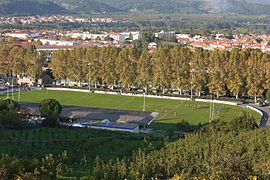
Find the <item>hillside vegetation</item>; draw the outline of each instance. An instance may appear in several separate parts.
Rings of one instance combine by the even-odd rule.
[[[44,1],[40,2],[33,0],[0,0],[0,15],[44,15],[59,14],[68,13],[68,11],[66,11],[66,9],[50,1]]]
[[[17,157],[26,160],[30,160],[34,158],[38,159],[50,154],[55,158],[61,161],[73,169],[73,175],[77,174],[82,176],[86,173],[85,169],[93,167],[97,155],[101,160],[107,161],[132,154],[132,152],[140,148],[149,150],[153,149],[162,143],[162,138],[151,138],[151,147],[146,144],[144,139],[149,139],[151,137],[147,135],[137,135],[129,133],[105,131],[89,129],[76,129],[78,130],[61,128],[46,128],[42,128],[27,130],[1,130],[0,135],[1,146],[0,147],[0,154],[4,154]],[[58,157],[63,153],[69,158],[64,160]],[[1,155],[0,156],[0,171],[2,166],[1,161]],[[1,174],[0,172],[0,179],[3,180]]]
[[[82,14],[119,13],[141,12],[162,13],[182,14],[205,13],[230,13],[254,15],[270,14],[270,6],[269,2],[262,0],[251,1],[241,0],[170,0],[166,1],[160,0],[105,0],[101,1],[97,0],[80,0],[78,1],[66,0],[0,0],[0,15],[38,15],[61,14]]]
[[[270,152],[269,154],[270,140],[270,132],[269,128],[259,129],[258,130],[253,118],[246,114],[229,123],[218,122],[213,123],[196,133],[190,134],[174,143],[169,144],[160,150],[155,150],[148,154],[140,150],[131,157],[133,158],[117,160],[117,162],[106,164],[101,161],[97,162],[92,175],[97,179],[168,179],[172,178],[176,180],[187,179],[263,179],[269,179],[270,175],[269,166]]]

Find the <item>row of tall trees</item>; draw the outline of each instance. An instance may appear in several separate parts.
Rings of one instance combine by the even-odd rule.
[[[231,51],[220,50],[210,51],[199,49],[192,50],[182,47],[177,47],[170,49],[160,48],[153,52],[141,51],[135,48],[129,49],[125,48],[105,47],[90,47],[88,48],[76,48],[72,50],[60,50],[53,53],[52,63],[53,75],[59,80],[70,80],[78,82],[86,82],[90,79],[92,84],[104,84],[108,86],[121,86],[122,88],[139,87],[146,90],[150,88],[157,88],[164,91],[169,89],[176,90],[180,92],[193,90],[199,96],[204,92],[210,92],[219,96],[232,95],[237,97],[243,95],[251,96],[256,98],[264,95],[265,91],[270,88],[270,56],[257,50],[242,50],[234,49]],[[32,49],[28,49],[6,45],[0,46],[0,73],[16,75],[27,75],[37,79],[42,73],[42,68],[46,60],[46,52],[38,52]]]
[[[12,76],[19,75],[27,75],[32,77],[35,78],[39,77],[42,73],[42,68],[44,65],[46,58],[46,54],[44,53],[39,53],[32,49],[28,49],[4,44],[0,46],[0,72],[1,74],[14,75]]]
[[[160,48],[153,52],[143,51],[136,49],[124,49],[109,47],[91,47],[89,48],[77,48],[73,50],[63,50],[54,52],[52,61],[53,75],[58,79],[73,80],[79,82],[86,81],[90,78],[92,84],[105,84],[109,86],[117,85],[125,88],[136,87],[145,88],[154,87],[163,90],[170,89],[182,91],[193,90],[199,97],[202,91],[214,92],[217,96],[232,95],[237,97],[241,95],[248,95],[256,98],[262,96],[267,88],[269,90],[270,72],[270,56],[257,50],[247,50],[243,51],[236,49],[229,51],[221,50],[209,51],[201,49],[191,50],[187,48],[178,47],[171,49],[166,49]]]

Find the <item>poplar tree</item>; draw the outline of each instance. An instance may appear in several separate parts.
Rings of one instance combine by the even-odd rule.
[[[137,61],[139,61],[135,58],[137,58],[136,51],[129,49],[122,49],[120,53],[119,54],[117,61],[117,67],[116,65],[118,76],[119,74],[119,80],[120,84],[124,87],[129,88],[134,84],[136,77],[136,69]]]
[[[247,76],[247,84],[246,86],[247,90],[247,94],[254,97],[255,103],[257,102],[257,98],[261,96],[262,96],[263,92],[264,92],[265,76],[266,75],[261,62],[262,57],[262,53],[257,51],[252,51],[250,54],[248,61]]]
[[[168,49],[158,48],[153,54],[153,73],[154,71],[153,80],[153,85],[157,88],[163,89],[162,90],[164,94],[166,88],[170,88],[171,86],[172,75],[171,62],[169,55],[169,51]]]
[[[192,58],[192,54],[190,50],[186,48],[182,48],[176,47],[172,49],[171,49],[169,54],[172,62],[172,87],[176,89],[182,94],[182,90],[185,90],[189,88],[191,78],[190,77],[190,66]]]
[[[86,68],[85,71],[88,71],[84,74],[86,75],[85,79],[89,80],[89,77],[92,84],[94,83],[96,88],[97,86],[97,84],[101,83],[101,78],[102,74],[101,67],[101,59],[100,54],[101,48],[95,47],[90,47],[88,48],[87,48],[85,53],[86,65],[85,63]],[[90,77],[89,75],[90,72]]]
[[[243,92],[244,86],[244,76],[243,65],[241,61],[240,54],[238,49],[233,49],[231,52],[229,61],[228,66],[226,66],[227,71],[228,69],[228,75],[227,84],[228,88],[233,95],[237,97],[235,98],[238,98],[240,93]]]
[[[65,84],[66,86],[66,82],[69,76],[68,66],[69,60],[70,51],[65,50],[61,50],[53,53],[52,70],[53,76],[57,78],[55,79],[63,79],[65,80]]]
[[[119,48],[106,47],[101,49],[101,55],[100,53],[101,61],[101,74],[102,82],[108,85],[111,85],[113,89],[115,85],[119,83],[119,75],[118,73],[119,71],[117,67],[118,65],[117,63],[118,57],[120,50]]]
[[[217,97],[221,96],[226,95],[226,80],[225,63],[224,63],[227,59],[227,53],[224,51],[214,50],[216,51],[211,52],[210,57],[210,61],[209,80],[208,87],[211,93],[216,93]]]
[[[148,86],[152,84],[153,70],[153,66],[151,54],[147,51],[145,51],[147,50],[143,51],[139,59],[137,67],[137,75],[136,82],[137,82],[139,86],[144,87],[145,91],[147,91]]]
[[[192,88],[196,91],[199,96],[200,96],[201,92],[202,91],[206,89],[207,82],[209,75],[208,76],[209,70],[209,68],[207,63],[208,57],[209,59],[208,51],[206,51],[200,48],[197,48],[194,53],[193,58],[192,56],[190,67],[191,65],[190,72],[190,80],[192,84]]]

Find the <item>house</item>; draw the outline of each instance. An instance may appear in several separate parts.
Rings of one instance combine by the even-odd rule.
[[[161,32],[155,33],[155,37],[162,38],[164,38],[175,37],[176,35],[174,31],[166,32],[162,30]]]
[[[124,41],[126,38],[126,36],[122,34],[122,35],[119,33],[115,33],[112,32],[108,33],[109,37],[112,38],[117,41]]]
[[[42,41],[40,42],[44,45],[53,46],[72,46],[77,45],[79,44],[73,41],[67,41],[59,40],[43,39],[35,39],[35,41],[39,41],[37,40]]]
[[[89,32],[85,31],[72,31],[68,33],[65,35],[75,39],[79,38],[83,40],[91,39],[93,40],[98,38],[98,36],[101,40],[108,36],[106,33],[102,34],[93,34]]]
[[[89,47],[93,46],[91,45],[82,45],[66,46],[46,46],[43,45],[39,46],[35,46],[37,51],[50,51],[65,50],[71,50],[75,48],[79,48],[82,47],[80,48]],[[51,55],[48,55],[47,59],[51,59],[51,57],[48,57]]]
[[[22,39],[34,38],[39,37],[39,33],[27,32],[12,32],[4,34],[9,37],[12,37]]]
[[[120,40],[122,41],[128,39],[134,40],[138,40],[141,36],[140,32],[123,32],[121,33],[120,34]]]
[[[208,50],[213,50],[213,46],[212,48],[211,46],[200,43],[199,43],[194,42],[190,43],[190,47],[191,46],[199,48],[202,48]]]
[[[158,47],[157,43],[153,42],[148,44],[148,49],[149,51],[153,51],[157,49]]]
[[[190,37],[190,35],[188,34],[176,34],[176,38],[182,38],[189,39]]]
[[[65,50],[71,50],[75,48],[77,46],[45,46],[41,45],[43,46],[36,46],[36,50],[39,51],[50,51]]]
[[[30,77],[19,77],[17,83],[21,86],[25,85],[30,86],[34,86],[35,82],[36,83],[35,79],[34,79]]]

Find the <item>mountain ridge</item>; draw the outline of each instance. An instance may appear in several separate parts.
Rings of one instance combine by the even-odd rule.
[[[183,14],[206,13],[230,13],[250,15],[257,15],[270,14],[270,2],[267,0],[166,0],[168,1],[160,0],[79,0],[75,1],[71,0],[0,0],[0,15],[39,15],[62,14],[94,14],[109,13],[107,14],[116,13],[145,12],[162,13]]]

